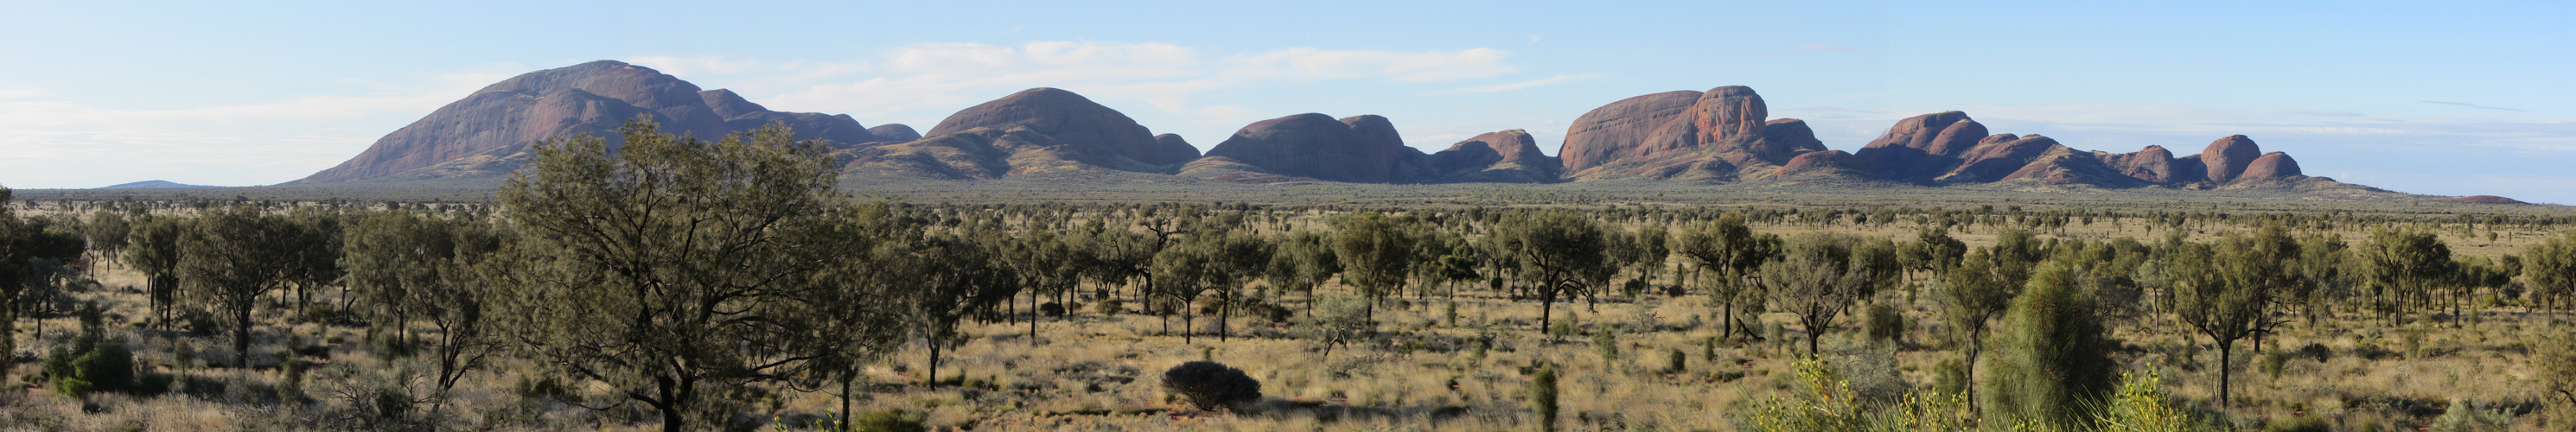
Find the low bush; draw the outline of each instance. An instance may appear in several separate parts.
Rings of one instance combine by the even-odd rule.
[[[1260,383],[1238,369],[1210,361],[1191,361],[1174,367],[1163,374],[1163,386],[1166,391],[1184,398],[1188,403],[1202,410],[1215,410],[1219,408],[1230,408],[1261,399]]]

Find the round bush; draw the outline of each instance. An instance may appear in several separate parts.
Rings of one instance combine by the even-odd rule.
[[[1181,396],[1194,406],[1203,410],[1233,407],[1261,399],[1260,383],[1246,375],[1240,370],[1210,361],[1194,361],[1181,364],[1165,372],[1163,376],[1163,386],[1166,391]]]

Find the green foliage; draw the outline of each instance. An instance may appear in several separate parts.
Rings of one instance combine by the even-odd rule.
[[[2472,401],[2452,399],[2442,415],[2437,417],[2428,425],[2430,430],[2440,432],[2501,432],[2510,430],[2514,419],[2513,414],[2501,407],[2491,408],[2482,408]]]
[[[1421,240],[1409,226],[1409,219],[1387,217],[1376,213],[1364,213],[1343,218],[1335,225],[1336,230],[1332,237],[1334,254],[1342,267],[1343,281],[1359,288],[1361,294],[1374,300],[1400,292],[1408,281],[1412,264],[1419,260],[1414,255],[1417,242]]]
[[[94,340],[82,343],[85,348],[56,347],[43,363],[43,373],[50,381],[52,392],[77,398],[98,391],[128,391],[134,383],[135,362],[132,353],[120,343]]]
[[[1530,408],[1539,418],[1537,423],[1542,431],[1552,431],[1556,429],[1560,413],[1558,373],[1552,365],[1543,365],[1535,372],[1528,388]]]
[[[1615,363],[1620,356],[1620,350],[1617,345],[1616,335],[1606,326],[1597,328],[1591,338],[1594,348],[1602,358],[1605,364]]]
[[[2100,406],[2094,420],[2100,430],[2106,431],[2165,432],[2186,432],[2198,430],[2187,415],[2171,403],[2167,394],[2162,391],[2162,376],[2149,368],[2142,371],[2123,372],[2116,391]]]
[[[1767,432],[1830,432],[1853,431],[1919,432],[1972,430],[1976,423],[1964,398],[1956,394],[1944,395],[1908,392],[1891,402],[1873,403],[1853,390],[1834,368],[1815,360],[1802,360],[1796,363],[1797,371],[1793,381],[1788,383],[1788,396],[1767,399],[1748,412],[1746,429]]]
[[[1677,240],[1679,253],[1707,274],[1697,279],[1713,303],[1722,307],[1719,315],[1724,335],[1730,336],[1741,330],[1735,328],[1735,309],[1740,305],[1749,308],[1758,308],[1764,297],[1759,285],[1748,282],[1762,265],[1778,253],[1780,239],[1777,235],[1755,233],[1748,227],[1745,216],[1738,212],[1727,212],[1713,221],[1682,232]]]
[[[2531,288],[2528,296],[2537,303],[2562,308],[2576,307],[2576,231],[2570,231],[2526,248],[2520,261],[2524,279]]]
[[[2015,300],[1991,344],[1995,353],[1984,382],[1984,406],[1989,416],[2008,421],[2036,421],[2052,423],[2070,423],[2080,418],[2082,405],[2101,400],[2112,388],[2116,365],[2106,354],[2116,347],[2104,338],[2105,331],[2089,299],[2075,287],[2073,270],[2053,261],[2042,266]]]
[[[2562,328],[2553,330],[2537,341],[2530,359],[2532,368],[2543,390],[2571,405],[2576,407],[2576,333]]]
[[[1896,306],[1882,302],[1871,305],[1865,313],[1864,328],[1864,333],[1869,340],[1894,343],[1901,342],[1909,327],[1903,314]]]
[[[892,282],[939,284],[919,278],[885,277],[878,272],[926,268],[877,258],[884,244],[883,211],[848,205],[833,188],[837,173],[821,142],[796,142],[792,131],[776,126],[711,142],[663,132],[641,117],[621,128],[623,147],[611,153],[606,139],[590,136],[550,139],[536,146],[536,158],[505,182],[498,199],[508,222],[521,232],[526,259],[511,278],[522,282],[503,300],[502,323],[530,343],[528,354],[577,378],[601,383],[659,413],[665,430],[686,430],[691,423],[725,421],[732,414],[710,390],[740,387],[745,382],[780,379],[806,367],[843,369],[894,340],[889,293],[925,293],[933,288],[890,288]]]
[[[1247,375],[1241,370],[1210,361],[1193,361],[1178,365],[1163,373],[1162,386],[1165,391],[1182,397],[1197,409],[1212,411],[1222,408],[1231,409],[1259,400],[1262,396],[1260,383]]]
[[[1882,238],[1866,240],[1840,234],[1804,234],[1787,241],[1781,260],[1763,264],[1761,273],[1770,301],[1775,307],[1796,315],[1797,321],[1804,326],[1810,355],[1819,354],[1819,339],[1841,314],[1877,290],[1892,286],[1900,275],[1892,242]]]
[[[1561,209],[1509,215],[1493,238],[1500,255],[1508,256],[1519,265],[1519,279],[1537,294],[1542,306],[1540,329],[1547,329],[1552,322],[1552,305],[1560,300],[1593,296],[1608,283],[1617,267],[1605,256],[1608,245],[1606,230],[1598,223],[1582,215]]]

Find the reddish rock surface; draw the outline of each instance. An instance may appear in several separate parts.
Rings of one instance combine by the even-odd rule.
[[[1803,174],[1818,173],[1858,173],[1858,159],[1850,153],[1837,150],[1807,152],[1792,158],[1780,168],[1773,178],[1787,178]]]
[[[1010,127],[1026,127],[1036,133],[1052,137],[1077,152],[1100,156],[1119,156],[1150,165],[1168,165],[1184,163],[1199,156],[1195,148],[1185,146],[1173,147],[1157,141],[1149,130],[1123,114],[1069,91],[1043,87],[1026,90],[954,113],[927,132],[925,137],[936,137],[981,128],[1006,129]]]
[[[1227,157],[1275,174],[1345,182],[1398,182],[1400,168],[1409,163],[1418,164],[1423,155],[1420,151],[1405,146],[1389,121],[1382,116],[1366,115],[1336,120],[1322,114],[1308,113],[1257,122],[1244,127],[1208,151],[1207,155]]]
[[[735,131],[754,130],[772,124],[783,124],[792,128],[800,139],[825,139],[842,148],[858,144],[885,140],[846,114],[830,115],[815,113],[795,113],[771,111],[760,105],[753,103],[726,89],[700,91],[701,99],[717,114],[723,117],[728,128]]]
[[[1948,111],[1917,116],[1901,120],[1855,154],[1860,163],[1873,174],[1885,179],[1921,183],[1927,183],[1951,171],[1964,162],[1960,157],[1988,136],[1986,127],[1974,121],[1964,112]]]
[[[889,123],[868,129],[882,141],[906,142],[921,139],[923,136],[907,125]]]
[[[1534,138],[1523,130],[1515,129],[1488,133],[1454,144],[1445,150],[1429,155],[1425,164],[1433,174],[1426,181],[1466,182],[1555,182],[1561,176],[1562,168],[1558,159],[1544,154],[1538,147]]]
[[[1687,118],[1686,112],[1695,106],[1702,93],[1695,91],[1675,91],[1628,98],[1594,109],[1579,117],[1569,126],[1564,144],[1559,153],[1568,172],[1580,171],[1621,159],[1656,156],[1674,149],[1646,149],[1640,147],[1649,137],[1678,119]]]
[[[1637,177],[1665,179],[1733,180],[1746,173],[1769,175],[1797,154],[1825,149],[1803,122],[1791,119],[1779,122],[1767,121],[1767,105],[1752,88],[1729,85],[1704,92],[1668,92],[1627,99],[1590,111],[1569,127],[1567,144],[1561,152],[1567,170],[1590,179]]]
[[[2150,145],[2137,152],[2110,156],[2104,161],[2123,175],[2145,182],[2156,184],[2166,184],[2180,179],[2174,167],[2174,159],[2170,151],[2160,146]]]
[[[2038,135],[2015,136],[2005,134],[1990,136],[1982,140],[1972,149],[1960,156],[1961,164],[1951,172],[1935,180],[1944,183],[1979,183],[1999,181],[2015,178],[2014,174],[2035,162],[2044,154],[2064,147],[2052,139]]]
[[[2303,176],[2297,162],[2285,153],[2276,151],[2265,154],[2249,163],[2247,169],[2239,176],[2239,180],[2256,179],[2282,179]]]
[[[773,112],[724,90],[703,91],[689,83],[649,68],[605,60],[523,74],[491,85],[436,110],[417,121],[383,137],[354,158],[295,182],[304,183],[376,179],[476,157],[486,161],[454,175],[495,175],[515,168],[517,160],[509,157],[546,138],[587,133],[609,138],[616,145],[616,128],[639,115],[650,114],[663,131],[711,139],[781,121],[795,128],[802,139],[829,139],[842,146],[873,139],[873,135],[848,116]]]
[[[2199,156],[2204,167],[2207,181],[2223,184],[2233,182],[2246,171],[2255,159],[2263,154],[2253,140],[2243,135],[2231,135],[2212,142]]]

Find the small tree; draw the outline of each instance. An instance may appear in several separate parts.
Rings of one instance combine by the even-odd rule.
[[[1538,423],[1542,431],[1556,431],[1560,411],[1558,385],[1559,378],[1557,372],[1552,365],[1543,365],[1534,374],[1529,386],[1529,399],[1532,409],[1539,417]]]
[[[2090,298],[2076,286],[2080,275],[2068,266],[2052,262],[2041,267],[2012,304],[1994,343],[1997,353],[1988,373],[1987,414],[2002,414],[2005,420],[2051,422],[2071,425],[2083,420],[2083,407],[2095,405],[2112,389],[2116,366],[2106,353],[2116,347],[2104,338],[2104,329]]]
[[[1830,234],[1808,234],[1792,238],[1783,249],[1783,259],[1762,266],[1763,281],[1774,305],[1796,315],[1800,324],[1804,326],[1811,358],[1820,354],[1819,339],[1839,316],[1878,289],[1893,284],[1896,269],[1893,245],[1883,239],[1873,242],[1864,242],[1856,238]]]
[[[1547,330],[1552,318],[1552,305],[1564,298],[1591,295],[1607,282],[1615,269],[1604,256],[1606,245],[1604,230],[1593,222],[1571,212],[1551,210],[1532,214],[1513,215],[1496,234],[1507,253],[1514,256],[1524,280],[1531,285],[1542,302],[1541,332]]]
[[[958,327],[965,318],[996,308],[1019,291],[1018,277],[1008,266],[997,262],[1000,256],[976,242],[957,238],[929,238],[914,247],[919,252],[905,268],[913,269],[908,278],[918,285],[897,289],[897,293],[910,292],[905,324],[928,348],[929,360],[925,382],[936,388],[938,366],[943,352],[966,341]]]
[[[1418,259],[1413,253],[1418,240],[1403,220],[1388,217],[1375,213],[1364,213],[1340,219],[1332,238],[1335,255],[1343,266],[1342,280],[1359,288],[1360,294],[1371,301],[1369,311],[1370,320],[1374,321],[1374,305],[1384,297],[1401,291],[1407,282],[1411,267]]]
[[[2530,296],[2536,303],[2558,308],[2568,308],[2576,304],[2569,299],[2576,299],[2576,231],[2572,231],[2528,247],[2523,254],[2522,268],[2526,281],[2531,287]]]
[[[251,314],[262,296],[281,289],[290,282],[300,262],[277,258],[295,255],[297,229],[288,218],[269,214],[255,206],[237,205],[205,213],[195,224],[196,229],[182,241],[182,259],[178,268],[190,297],[223,313],[219,316],[234,329],[235,367],[248,367],[249,347],[254,320]]]
[[[1758,285],[1748,283],[1748,278],[1755,276],[1761,264],[1768,261],[1777,252],[1779,241],[1776,236],[1757,234],[1751,231],[1741,213],[1728,212],[1715,221],[1680,234],[1678,252],[1696,264],[1699,271],[1716,273],[1699,279],[1713,303],[1721,308],[1721,337],[1736,333],[1735,310],[1740,303],[1760,303]]]

